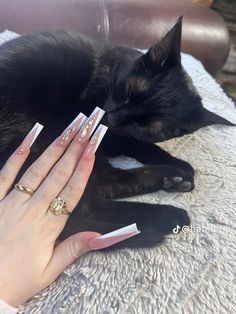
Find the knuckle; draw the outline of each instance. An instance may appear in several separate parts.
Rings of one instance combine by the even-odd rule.
[[[5,168],[9,169],[14,168],[15,168],[18,163],[17,163],[15,159],[11,156],[7,161],[5,164]]]
[[[80,242],[75,240],[77,239],[73,239],[70,243],[69,248],[68,246],[69,254],[73,260],[74,259],[75,259],[79,257],[83,254],[83,248],[81,244],[79,243]]]
[[[82,175],[87,176],[91,173],[92,169],[91,162],[89,161],[85,161],[87,162],[80,163],[78,164],[77,171]]]
[[[52,147],[50,146],[45,152],[43,157],[47,160],[50,161],[55,161],[55,159],[57,155],[55,152],[55,151],[54,147]]]
[[[39,217],[38,212],[29,207],[27,207],[25,211],[22,215],[21,218],[21,222],[24,223],[33,223],[34,221],[34,224],[37,222]]]
[[[89,169],[83,166],[79,165],[78,168],[79,173],[82,175],[86,174],[90,171],[87,170]]]
[[[80,186],[69,184],[65,187],[62,198],[65,199],[67,204],[67,208],[69,211],[73,210],[81,197],[84,191],[84,188]]]
[[[74,159],[78,157],[79,149],[78,151],[78,147],[77,144],[75,148],[75,146],[71,146],[69,153],[71,159],[72,157]]]
[[[5,185],[8,181],[8,179],[6,175],[2,173],[0,173],[0,186]]]
[[[85,186],[78,186],[77,189],[77,194],[78,196],[82,196],[83,192],[84,194]]]
[[[26,175],[24,179],[28,182],[31,183],[33,181],[41,181],[43,179],[42,175],[39,170],[35,167],[31,167],[27,170]]]
[[[42,234],[46,236],[46,237],[56,235],[58,235],[60,228],[59,230],[58,223],[52,223],[48,224],[48,220],[47,223],[43,224],[41,228],[41,230]]]
[[[52,170],[52,175],[61,180],[62,179],[66,178],[67,176],[68,178],[68,173],[66,169],[59,167],[61,168],[57,167]]]
[[[67,192],[69,196],[70,194],[70,198],[77,198],[80,194],[82,190],[83,189],[79,186],[74,185],[70,184],[68,184],[67,187]]]

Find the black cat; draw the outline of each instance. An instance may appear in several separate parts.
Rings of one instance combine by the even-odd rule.
[[[109,43],[99,43],[93,40],[71,32],[48,32],[25,35],[6,43],[0,47],[0,141],[1,165],[6,160],[12,149],[16,147],[37,120],[45,126],[43,135],[37,142],[31,154],[28,164],[61,132],[80,111],[89,115],[96,105],[104,108],[106,112],[103,122],[109,126],[109,130],[97,154],[95,169],[85,193],[78,207],[70,217],[60,237],[61,239],[73,233],[88,229],[104,233],[137,221],[138,227],[143,231],[140,235],[118,245],[115,247],[134,247],[151,246],[161,242],[164,235],[172,231],[175,226],[189,225],[189,219],[185,210],[166,205],[155,205],[139,203],[113,201],[112,199],[151,192],[159,190],[184,192],[192,190],[194,185],[194,170],[188,163],[173,157],[153,143],[180,136],[194,131],[201,127],[217,123],[230,125],[232,124],[203,108],[200,98],[189,77],[182,67],[180,54],[182,18],[176,24],[159,43],[152,46],[146,54],[127,48],[114,46]],[[119,155],[126,155],[135,158],[145,165],[141,168],[129,170],[114,169],[108,162],[108,158]]]

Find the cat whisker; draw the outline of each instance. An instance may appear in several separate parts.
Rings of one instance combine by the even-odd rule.
[[[109,97],[109,84],[107,80],[104,87],[104,91],[107,98]],[[109,73],[108,75],[108,81],[109,79]]]
[[[115,83],[116,71],[118,67],[119,60],[118,57],[115,57],[114,64],[112,71],[111,84],[111,93],[113,92]]]

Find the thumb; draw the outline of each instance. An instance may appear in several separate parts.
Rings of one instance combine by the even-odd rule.
[[[81,256],[91,250],[89,246],[89,240],[93,238],[102,235],[96,232],[81,232],[71,236],[62,242],[58,244],[54,250],[53,254],[44,274],[51,281],[55,280],[69,265]]]

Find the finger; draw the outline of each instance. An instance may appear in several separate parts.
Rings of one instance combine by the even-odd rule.
[[[46,178],[40,186],[35,194],[31,197],[30,202],[34,202],[34,204],[41,204],[41,209],[34,208],[37,210],[44,211],[47,209],[50,203],[60,192],[62,190],[73,173],[78,163],[87,144],[81,141],[81,132],[83,131],[84,125],[81,130],[77,135],[65,153],[52,169]],[[98,121],[103,117],[104,111],[98,108],[99,113],[96,117],[96,120],[92,120],[93,124],[89,124],[91,120],[91,116],[85,123],[90,126],[86,135],[91,133],[93,131],[93,127],[97,125]],[[42,205],[42,199],[46,205],[45,209]]]
[[[102,235],[98,233],[94,232],[82,232],[74,235],[68,238],[62,242],[56,247],[44,273],[45,277],[50,281],[54,281],[59,275],[62,272],[72,263],[78,258],[89,251],[94,250],[106,248],[137,235],[141,233],[141,231],[137,229],[137,224],[132,224],[106,234]]]
[[[43,127],[40,123],[36,123],[19,147],[17,149],[10,157],[0,172],[0,201],[4,198],[14,182],[17,175],[22,166],[26,160],[30,152],[30,149],[33,144],[40,133],[42,131]]]
[[[78,203],[83,194],[87,184],[93,168],[95,159],[94,157],[89,159],[82,157],[81,160],[76,168],[74,177],[69,184],[69,181],[64,190],[60,193],[56,195],[60,197],[66,201],[66,206],[68,211],[71,212],[75,207]],[[55,215],[46,208],[46,220],[49,215],[49,220],[54,221],[58,228],[58,233],[62,230],[68,217],[68,215],[63,214],[59,215]]]
[[[95,153],[105,134],[107,130],[107,127],[101,124],[91,139],[86,148],[81,159],[80,160],[72,176],[67,183],[62,191],[60,192],[59,196],[66,201],[67,210],[70,212],[75,208],[83,194],[92,170],[95,159]],[[56,221],[58,228],[62,230],[66,221],[68,217],[67,215],[60,215],[59,217],[54,215],[49,211],[46,214]]]
[[[82,232],[71,236],[62,242],[58,244],[54,250],[52,257],[46,268],[44,272],[44,276],[49,283],[53,281],[73,262],[84,254],[90,251],[89,240],[90,240],[101,235],[96,232]]]
[[[84,114],[80,113],[66,129],[43,153],[28,169],[22,177],[19,182],[19,184],[32,190],[35,191],[47,175],[53,166],[66,150],[68,146],[86,119],[86,117]],[[30,198],[30,195],[24,193],[14,189],[9,195],[9,197],[13,197],[17,201],[23,202]]]

